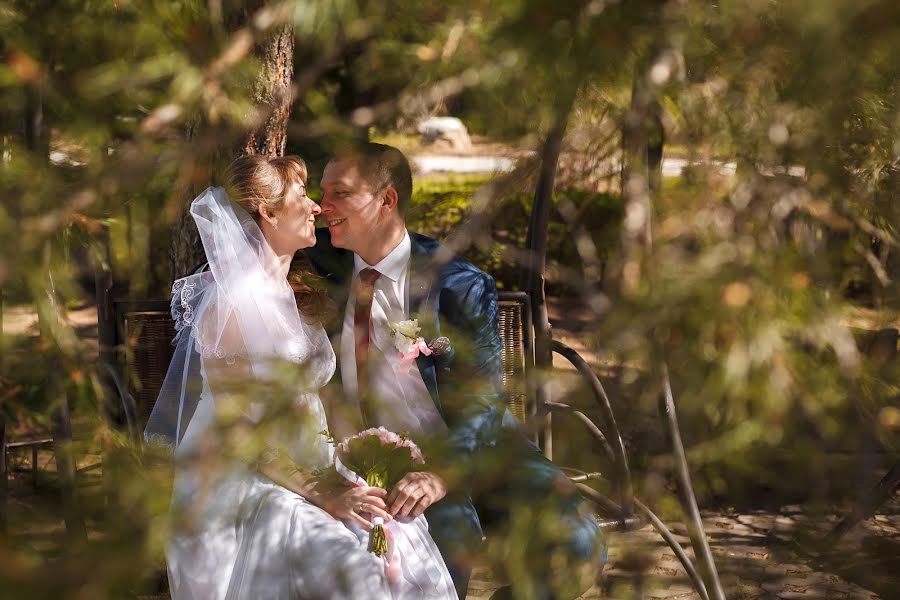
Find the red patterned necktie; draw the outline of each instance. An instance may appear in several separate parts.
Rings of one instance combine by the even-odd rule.
[[[358,398],[364,424],[368,428],[370,412],[367,408],[368,401],[367,394],[368,382],[368,355],[371,333],[371,313],[375,283],[381,274],[374,269],[366,268],[359,273],[359,282],[356,293],[354,315],[355,348]]]

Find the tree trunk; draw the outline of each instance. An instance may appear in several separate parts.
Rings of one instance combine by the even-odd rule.
[[[44,94],[45,96],[44,83],[42,76],[36,76],[24,81],[24,110],[22,116],[22,130],[24,137],[24,146],[36,159],[42,162],[49,161],[50,145],[50,130],[45,113]],[[23,5],[26,17],[31,23],[42,26],[46,24],[46,15],[52,4],[44,2],[30,2]],[[39,69],[46,73],[54,73],[53,55],[39,42],[33,50],[35,59],[40,65]]]
[[[5,418],[0,413],[0,536],[5,537],[8,532],[8,520],[7,516],[8,494],[8,477],[7,468]]]
[[[53,444],[62,510],[68,539],[72,543],[83,544],[87,539],[84,515],[81,509],[77,481],[77,468],[73,443],[70,410],[66,386],[66,373],[61,350],[53,344],[54,333],[65,319],[65,306],[61,302],[55,283],[54,275],[59,264],[58,257],[62,249],[61,241],[58,237],[47,241],[44,248],[44,265],[46,276],[45,297],[37,302],[38,324],[41,340],[50,344],[51,350],[49,354],[45,351],[45,360],[49,359],[50,364],[44,384],[47,405],[52,407],[51,418]]]
[[[25,146],[35,157],[43,161],[49,160],[50,135],[45,120],[43,97],[43,91],[40,85],[28,85],[25,92],[26,96],[24,120]]]
[[[272,157],[284,155],[291,104],[291,87],[293,72],[293,59],[294,41],[293,32],[290,27],[283,27],[272,35],[270,39],[258,49],[263,64],[255,85],[255,100],[258,107],[270,113],[265,125],[258,130],[250,133],[242,147],[242,154],[262,154]]]
[[[197,228],[186,206],[181,215],[172,228],[169,254],[171,270],[171,280],[175,280],[191,273],[195,266],[204,261],[204,253]],[[196,195],[193,187],[189,187],[189,191],[185,195],[186,204]]]
[[[651,232],[652,196],[660,192],[662,179],[662,155],[665,134],[661,118],[661,107],[645,77],[637,75],[633,82],[631,105],[623,123],[622,132],[623,156],[621,182],[621,191],[625,204],[625,226],[623,230],[623,263],[620,282],[622,294],[629,295],[635,293],[641,277],[640,268],[643,252],[650,247],[652,240]]]
[[[212,164],[195,166],[195,172],[208,173],[208,178],[193,178],[184,194],[185,210],[173,226],[169,254],[172,280],[188,274],[206,260],[195,224],[187,209],[191,199],[208,186],[222,183],[211,180],[213,173],[222,172],[215,167],[223,167],[239,155],[262,154],[272,157],[283,155],[286,146],[288,122],[290,117],[294,43],[293,30],[287,26],[276,30],[256,47],[256,54],[263,64],[254,86],[254,96],[258,110],[269,117],[260,128],[251,132],[238,144],[233,153],[222,153],[216,156],[205,158]],[[195,137],[204,124],[200,121],[189,131],[188,138]]]
[[[648,163],[648,138],[647,125],[650,108],[655,100],[640,70],[633,80],[631,106],[624,119],[622,135],[623,151],[621,190],[625,205],[625,225],[623,229],[623,249],[622,290],[625,295],[631,295],[636,291],[640,276],[640,262],[643,249],[648,248],[651,243],[651,208]]]

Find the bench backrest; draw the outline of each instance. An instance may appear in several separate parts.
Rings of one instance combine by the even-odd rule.
[[[128,423],[142,432],[152,410],[173,354],[174,323],[169,312],[169,301],[128,301],[115,303],[120,340],[124,349],[124,374],[125,388],[134,403],[134,413],[139,423]],[[502,343],[502,360],[504,397],[510,412],[523,421],[530,411],[526,381],[526,373],[533,364],[533,347],[530,323],[530,306],[527,294],[519,292],[500,292],[499,326]]]

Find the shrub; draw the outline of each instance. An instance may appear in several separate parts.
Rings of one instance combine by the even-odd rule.
[[[583,265],[575,244],[571,225],[562,218],[558,211],[559,203],[564,200],[572,203],[577,223],[589,233],[597,249],[601,264],[605,264],[610,254],[619,244],[619,229],[622,218],[622,201],[619,195],[568,189],[560,190],[554,195],[548,232],[547,277],[548,292],[560,293],[578,283],[571,278],[573,269],[580,280],[583,275]],[[478,243],[463,251],[466,258],[496,278],[499,289],[520,289],[520,266],[513,249],[525,250],[527,233],[533,200],[532,194],[519,192],[496,199],[499,205],[493,208],[494,215],[490,223],[490,240],[486,243]],[[407,221],[410,229],[440,240],[446,239],[469,215],[473,194],[490,180],[488,176],[480,176],[422,177],[416,181]]]

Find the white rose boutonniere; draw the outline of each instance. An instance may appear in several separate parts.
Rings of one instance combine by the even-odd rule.
[[[431,355],[432,351],[423,338],[419,336],[420,329],[417,318],[412,320],[405,320],[390,324],[394,345],[398,351],[400,356],[400,364],[397,371],[402,374],[406,374],[420,354],[427,356]]]
[[[390,323],[391,332],[394,342],[395,347],[401,354],[407,352],[411,344],[415,343],[419,338],[420,328],[416,319]]]
[[[420,354],[427,356],[439,356],[452,351],[449,339],[443,336],[434,339],[430,344],[425,342],[424,338],[419,336],[420,329],[417,319],[413,319],[390,323],[391,332],[395,348],[399,351],[400,364],[398,368],[398,373],[407,374],[412,365]]]

